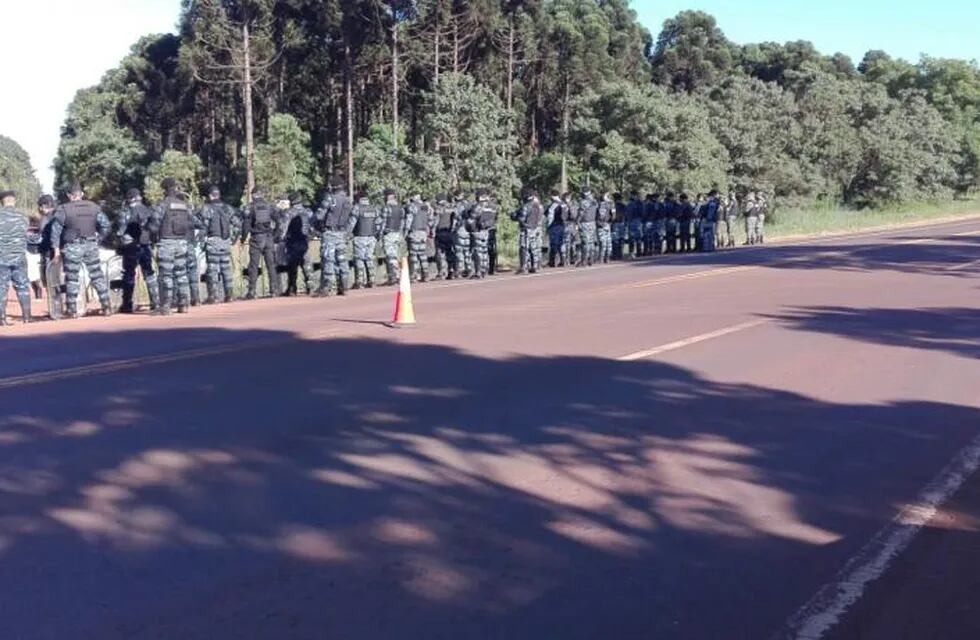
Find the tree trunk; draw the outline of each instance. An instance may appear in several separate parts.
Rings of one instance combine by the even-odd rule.
[[[453,73],[459,73],[460,68],[459,34],[458,19],[454,14],[453,21]]]
[[[562,129],[562,136],[561,145],[562,149],[561,170],[561,190],[563,194],[568,191],[568,181],[567,152],[570,122],[569,104],[570,100],[570,80],[566,75],[563,100]]]
[[[399,69],[398,46],[398,21],[393,19],[392,30],[392,126],[393,152],[397,155],[398,147],[399,106]]]
[[[353,112],[354,105],[353,102],[352,75],[351,54],[349,44],[345,44],[344,51],[345,98],[347,119],[346,126],[347,177],[348,194],[354,198],[354,151],[353,147],[354,135]]]
[[[513,14],[511,14],[509,28],[508,51],[507,73],[506,94],[506,103],[508,112],[513,110],[513,89],[514,67],[514,56],[515,22]]]
[[[441,41],[441,27],[437,20],[435,29],[434,44],[433,73],[434,85],[438,85],[440,75]]]
[[[254,118],[252,100],[252,76],[250,50],[250,38],[248,22],[242,24],[243,44],[243,95],[245,119],[246,154],[246,201],[251,203],[251,194],[255,187],[254,164]]]

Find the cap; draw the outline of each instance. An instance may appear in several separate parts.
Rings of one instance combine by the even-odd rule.
[[[132,188],[126,192],[126,196],[127,200],[131,200],[137,198],[142,198],[140,190],[136,188]]]
[[[2,190],[0,193],[0,200],[8,198],[16,198],[16,192],[12,190]]]
[[[209,196],[217,195],[221,196],[221,191],[219,187],[216,185],[210,185],[208,188],[207,192]]]
[[[56,202],[53,196],[46,194],[39,197],[36,205],[40,207],[45,206],[49,206],[53,207],[56,206]]]

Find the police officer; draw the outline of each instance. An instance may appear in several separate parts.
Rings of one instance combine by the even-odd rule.
[[[137,267],[141,270],[146,285],[152,312],[159,308],[159,288],[153,265],[153,241],[150,231],[153,212],[144,202],[138,189],[131,189],[126,193],[127,203],[120,213],[118,222],[119,252],[122,256],[123,280],[123,300],[119,312],[129,314],[134,312],[133,298],[135,289]]]
[[[563,252],[565,207],[558,190],[551,190],[550,201],[546,213],[546,221],[549,243],[549,254],[548,267],[564,266],[564,250]]]
[[[679,226],[680,244],[680,252],[689,252],[692,250],[691,237],[691,227],[693,219],[693,206],[690,202],[688,194],[682,192],[677,210],[677,218]]]
[[[52,222],[51,237],[55,258],[63,257],[63,267],[66,286],[66,315],[70,318],[78,317],[77,304],[79,293],[79,273],[84,263],[90,280],[98,295],[103,316],[108,316],[112,313],[106,276],[102,269],[99,254],[99,244],[110,231],[110,223],[103,211],[94,203],[84,199],[84,192],[80,185],[74,184],[66,189],[68,201],[57,209]]]
[[[524,205],[514,214],[513,219],[519,223],[520,230],[519,237],[520,259],[520,268],[518,274],[537,273],[539,269],[542,245],[542,223],[545,217],[544,209],[535,191],[529,189]]]
[[[562,260],[563,264],[570,266],[574,265],[578,263],[578,255],[579,229],[578,223],[580,212],[570,193],[566,193],[562,196],[564,220],[564,230],[562,242],[562,249],[563,253]]]
[[[451,279],[455,270],[455,264],[453,228],[454,207],[450,204],[448,194],[443,193],[437,196],[434,214],[436,262],[438,271],[437,279]]]
[[[612,244],[612,259],[617,260],[623,260],[623,250],[624,246],[627,241],[628,232],[628,228],[626,220],[627,210],[627,206],[623,201],[622,194],[618,192],[612,195],[613,203]]]
[[[612,255],[612,226],[615,215],[615,205],[611,193],[604,193],[597,212],[597,250],[596,261],[605,264],[610,262]]]
[[[679,218],[680,216],[679,205],[676,200],[674,192],[667,192],[663,205],[663,210],[666,247],[665,252],[669,254],[677,252],[677,243],[679,232]]]
[[[744,245],[755,245],[758,241],[759,206],[754,194],[750,192],[746,197],[745,214],[746,240]]]
[[[717,190],[712,190],[702,208],[702,215],[703,223],[700,246],[702,251],[709,252],[715,251],[717,243],[715,233],[722,207]]]
[[[471,212],[472,229],[471,234],[473,246],[473,258],[474,270],[473,279],[484,279],[489,273],[490,264],[489,247],[489,239],[490,231],[496,228],[499,207],[491,200],[488,189],[480,189],[476,191],[477,201]]]
[[[187,273],[189,235],[194,229],[195,222],[192,207],[187,201],[186,195],[180,192],[174,180],[169,178],[162,182],[166,197],[154,209],[151,221],[151,233],[157,241],[157,258],[159,271],[160,297],[159,314],[170,315],[175,296],[178,313],[186,313],[190,302],[190,286]]]
[[[737,227],[737,219],[739,215],[739,201],[734,191],[730,191],[727,204],[725,211],[725,222],[727,241],[726,246],[733,249],[736,245],[735,236],[735,231]]]
[[[256,287],[260,262],[264,262],[270,285],[271,296],[276,297],[280,296],[280,283],[275,252],[275,236],[277,215],[273,205],[265,199],[265,191],[261,188],[253,189],[252,202],[243,211],[243,219],[242,242],[249,242],[248,289],[245,300],[253,300],[256,295]]]
[[[297,191],[287,197],[290,206],[282,215],[279,226],[281,242],[285,244],[285,251],[287,271],[287,283],[286,296],[296,295],[298,291],[298,272],[302,271],[307,296],[313,294],[312,273],[312,266],[308,258],[309,246],[309,240],[312,233],[311,223],[313,214],[303,203],[303,195]]]
[[[432,234],[434,223],[434,210],[429,203],[423,201],[420,194],[416,193],[412,197],[408,207],[406,226],[408,230],[409,262],[412,282],[419,281],[425,282],[429,279],[428,268],[428,241]]]
[[[314,224],[321,234],[321,275],[320,284],[317,294],[321,296],[331,296],[335,292],[342,296],[346,294],[348,281],[349,263],[347,246],[348,226],[351,216],[352,206],[347,194],[343,189],[343,182],[337,178],[331,178],[328,192],[314,216]]]
[[[200,305],[200,284],[201,280],[199,268],[199,257],[198,252],[199,244],[198,234],[203,232],[202,224],[199,216],[195,214],[192,206],[191,208],[192,220],[192,229],[188,232],[187,245],[186,267],[189,286],[189,299],[191,307]],[[190,206],[190,200],[184,192],[184,201]]]
[[[579,225],[580,247],[579,266],[592,266],[596,258],[597,251],[596,247],[597,235],[597,221],[599,205],[592,192],[591,187],[585,186],[582,192],[582,196],[578,204],[579,217],[578,221]]]
[[[627,206],[626,217],[629,237],[628,244],[630,256],[634,259],[643,255],[642,254],[644,205],[638,192],[634,190],[630,195],[630,200]]]
[[[400,259],[401,245],[405,239],[407,218],[404,207],[399,204],[394,190],[389,189],[384,191],[385,199],[385,204],[382,211],[382,239],[387,275],[387,285],[392,286],[398,283],[400,275]]]
[[[375,281],[375,253],[378,240],[383,230],[383,214],[379,207],[372,204],[365,190],[361,194],[353,208],[348,223],[348,231],[353,234],[354,259],[355,271],[355,282],[352,288],[359,289],[362,285],[368,288],[373,288]]]
[[[231,255],[231,247],[241,233],[241,218],[235,209],[221,200],[221,192],[219,186],[213,185],[208,189],[208,201],[197,214],[205,236],[205,251],[207,262],[207,294],[206,304],[215,304],[218,300],[219,284],[223,289],[223,300],[226,304],[234,299],[234,276]]]
[[[16,192],[3,190],[0,194],[0,325],[7,325],[6,308],[8,285],[12,283],[21,308],[23,323],[29,323],[32,319],[31,310],[30,287],[27,270],[28,219],[16,209]],[[39,238],[31,238],[36,242]]]
[[[465,278],[473,275],[473,256],[471,244],[471,232],[472,224],[470,220],[471,210],[473,206],[466,198],[461,190],[457,190],[454,194],[453,231],[454,253],[455,259],[453,277],[458,278]]]
[[[659,193],[648,193],[643,204],[642,231],[642,239],[640,255],[645,256],[653,255],[656,213],[659,206]]]
[[[40,258],[40,272],[48,297],[49,316],[53,319],[60,319],[62,314],[60,285],[56,277],[52,280],[48,279],[50,264],[54,254],[51,239],[52,224],[57,204],[53,196],[44,193],[38,200],[37,204],[39,216],[38,227],[39,231],[38,244],[38,251]]]
[[[757,237],[759,244],[764,244],[764,239],[765,223],[768,212],[768,199],[764,192],[756,192],[756,199],[758,211],[758,216]]]

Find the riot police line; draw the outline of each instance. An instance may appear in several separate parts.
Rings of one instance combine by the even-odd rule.
[[[496,271],[499,206],[486,189],[478,189],[471,200],[462,190],[425,199],[416,192],[403,204],[393,190],[386,190],[378,202],[363,190],[350,200],[338,180],[332,180],[316,211],[306,207],[299,193],[268,199],[262,187],[254,190],[250,203],[239,210],[224,202],[219,187],[208,188],[205,203],[196,209],[175,180],[164,180],[165,196],[153,207],[145,203],[139,190],[130,190],[114,225],[98,205],[86,199],[80,184],[65,188],[65,202],[59,205],[48,195],[38,200],[40,222],[35,229],[6,229],[0,217],[0,247],[22,245],[35,264],[31,281],[47,289],[50,318],[83,316],[87,288],[96,292],[103,315],[135,312],[136,271],[142,272],[152,313],[184,313],[197,304],[229,303],[236,299],[233,248],[247,246],[248,266],[240,272],[247,284],[243,299],[255,299],[261,275],[267,275],[269,295],[298,295],[300,275],[307,296],[345,295],[348,290],[398,283],[402,254],[406,249],[412,281],[487,277]],[[748,193],[742,211],[736,194],[687,195],[631,193],[628,200],[618,193],[595,194],[586,186],[577,196],[552,192],[547,199],[526,188],[520,206],[509,216],[519,227],[519,274],[534,274],[542,268],[581,267],[647,256],[734,247],[739,216],[744,220],[745,244],[763,243],[767,201],[762,193]],[[18,278],[16,265],[9,270],[26,321],[32,320],[25,276]],[[319,280],[309,253],[314,239],[320,239]],[[383,257],[385,280],[379,284],[376,279],[378,246]],[[13,192],[4,192],[4,211],[14,213]],[[121,292],[121,304],[115,310],[110,293]],[[207,297],[200,297],[200,281],[206,283]]]

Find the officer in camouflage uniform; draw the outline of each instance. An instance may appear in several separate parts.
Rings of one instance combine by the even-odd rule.
[[[186,196],[178,191],[175,181],[166,178],[163,183],[166,197],[156,206],[151,219],[151,235],[157,239],[157,257],[159,270],[160,302],[159,314],[170,315],[175,296],[179,313],[186,313],[190,302],[190,288],[187,271],[188,236],[194,228],[195,222],[192,207],[186,200]]]
[[[473,225],[470,221],[471,211],[473,205],[467,201],[461,191],[457,191],[454,195],[453,229],[454,251],[455,258],[453,278],[464,278],[472,276],[474,267],[471,243],[471,229]]]
[[[610,262],[612,254],[612,225],[615,214],[615,204],[610,193],[606,192],[603,196],[602,200],[599,205],[597,216],[597,250],[596,261],[605,264]]]
[[[57,209],[51,224],[51,238],[56,258],[63,256],[63,267],[66,286],[66,315],[70,318],[78,317],[77,304],[79,293],[79,272],[84,264],[89,276],[90,282],[97,292],[103,315],[108,317],[112,313],[106,276],[101,267],[99,252],[99,244],[110,231],[110,223],[103,211],[93,202],[83,199],[84,193],[80,185],[74,184],[65,191],[69,201]]]
[[[692,205],[692,212],[691,229],[693,248],[694,251],[702,251],[703,229],[703,214],[702,210],[706,203],[706,199],[704,193],[698,193]]]
[[[385,204],[382,211],[382,222],[383,234],[382,239],[387,275],[387,285],[392,286],[398,284],[400,273],[400,262],[401,246],[405,239],[407,218],[405,208],[400,205],[394,190],[389,189],[384,192],[385,198]]]
[[[194,211],[191,206],[192,222],[192,229],[188,232],[187,245],[186,268],[187,272],[189,291],[189,298],[190,306],[200,306],[200,284],[201,280],[199,268],[199,257],[198,252],[200,243],[198,235],[204,231],[199,217]],[[190,201],[186,193],[182,193],[184,201],[190,205]]]
[[[549,243],[549,254],[548,267],[564,266],[564,250],[563,252],[565,207],[558,192],[554,190],[550,194],[551,200],[546,211],[546,221]]]
[[[768,201],[766,195],[762,192],[756,192],[756,198],[758,209],[758,225],[757,236],[759,244],[764,244],[764,237],[765,223],[768,211]]]
[[[374,287],[376,266],[375,257],[376,247],[383,230],[383,214],[380,208],[372,204],[367,194],[363,192],[353,208],[348,223],[348,231],[353,234],[355,277],[355,282],[352,288],[359,289],[362,285],[368,288]]]
[[[642,239],[640,255],[645,256],[653,255],[654,238],[656,227],[655,219],[657,210],[659,207],[659,194],[653,193],[647,195],[643,205],[642,230]]]
[[[266,201],[264,190],[257,187],[253,192],[253,201],[243,211],[243,219],[242,242],[249,242],[248,289],[245,300],[253,300],[256,295],[256,287],[260,262],[264,262],[270,285],[271,296],[276,297],[280,296],[280,283],[275,252],[276,222],[278,216],[272,204]]]
[[[564,226],[562,244],[562,263],[567,266],[572,266],[578,263],[579,220],[580,212],[570,193],[565,193],[562,197],[563,204]]]
[[[234,276],[231,255],[231,247],[241,233],[241,220],[237,211],[231,206],[221,201],[221,191],[215,184],[208,189],[208,201],[197,214],[205,236],[205,249],[207,261],[207,294],[206,304],[215,304],[218,300],[218,292],[219,282],[223,287],[223,300],[226,304],[234,299]]]
[[[425,282],[429,280],[428,267],[428,240],[432,235],[435,221],[433,209],[429,203],[422,200],[421,195],[416,193],[412,197],[408,207],[406,225],[408,231],[409,263],[412,282],[420,281]]]
[[[49,316],[53,319],[61,319],[61,304],[60,285],[56,282],[49,282],[48,273],[50,262],[53,258],[53,245],[51,241],[51,232],[53,219],[57,204],[52,195],[44,194],[39,199],[37,203],[40,219],[38,223],[39,234],[38,243],[38,251],[40,258],[40,271],[43,283],[48,293]]]
[[[540,259],[542,247],[542,223],[545,217],[544,209],[535,191],[531,190],[527,193],[526,201],[523,206],[513,214],[512,218],[519,224],[520,230],[519,234],[520,266],[519,274],[537,273],[540,267]]]
[[[488,189],[481,189],[476,192],[477,202],[472,210],[470,218],[472,225],[471,235],[473,246],[474,279],[484,279],[489,273],[490,266],[489,243],[490,231],[496,228],[499,207],[490,198]]]
[[[679,226],[680,248],[680,252],[690,252],[692,248],[691,241],[691,228],[693,217],[693,208],[686,193],[682,193],[680,197],[680,203],[677,209],[678,214],[677,218]]]
[[[12,283],[21,308],[23,323],[32,322],[30,291],[30,284],[27,272],[27,241],[39,242],[39,238],[29,238],[27,218],[16,210],[16,192],[3,190],[0,194],[0,326],[7,325],[6,306],[8,286]]]
[[[596,243],[597,239],[597,221],[599,205],[594,196],[590,187],[586,186],[582,192],[582,197],[578,203],[580,248],[579,266],[592,266],[596,259],[597,253]]]
[[[297,192],[290,195],[288,199],[291,206],[281,214],[279,226],[280,240],[285,246],[287,273],[287,283],[286,296],[292,296],[298,294],[298,272],[302,271],[307,296],[313,294],[312,265],[308,257],[309,249],[309,240],[312,233],[311,225],[313,213],[303,205],[303,195]]]
[[[627,207],[622,198],[622,194],[617,192],[612,196],[613,200],[613,210],[612,233],[612,259],[617,260],[623,260],[623,250],[624,246],[627,241],[628,229],[626,219],[627,211]]]
[[[728,201],[725,212],[725,223],[727,240],[726,247],[733,248],[736,246],[735,233],[737,226],[737,219],[739,215],[739,203],[736,195],[733,190],[729,195]]]
[[[348,283],[349,262],[347,249],[349,232],[348,225],[350,220],[352,207],[350,200],[344,191],[341,180],[333,177],[330,182],[329,191],[314,216],[314,226],[321,232],[321,277],[318,296],[332,296],[335,288],[337,295],[345,296]]]
[[[439,194],[436,199],[436,204],[434,214],[436,263],[438,271],[437,279],[447,279],[452,278],[455,268],[454,240],[453,235],[453,220],[455,209],[449,202],[448,194]]]
[[[746,240],[745,245],[753,245],[758,243],[758,232],[759,206],[755,198],[754,194],[750,192],[746,198],[745,214]]]
[[[153,242],[150,232],[151,221],[153,214],[152,210],[145,205],[138,189],[130,189],[127,193],[127,204],[120,213],[118,222],[119,252],[122,256],[123,280],[123,300],[119,312],[129,314],[134,312],[133,301],[138,267],[141,271],[146,285],[152,312],[159,308],[159,288],[153,265]]]

